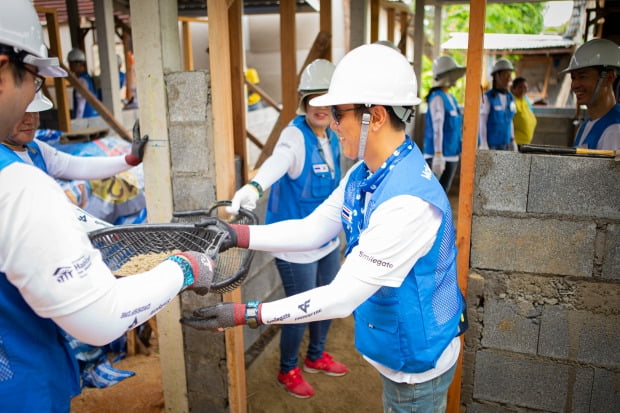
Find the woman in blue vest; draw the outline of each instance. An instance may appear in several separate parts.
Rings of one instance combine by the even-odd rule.
[[[462,140],[462,126],[463,116],[455,96],[448,91],[454,86],[457,80],[465,74],[465,67],[459,66],[451,56],[439,56],[433,63],[433,85],[426,99],[428,107],[425,117],[424,144],[424,157],[439,180],[446,193],[449,192],[454,175],[458,167]]]
[[[510,83],[511,75],[514,70],[513,65],[506,59],[501,58],[495,63],[492,70],[492,88],[484,93],[482,105],[480,111],[480,130],[479,149],[504,150],[516,150],[517,148],[514,136],[513,119],[516,113],[516,107],[513,96],[508,90]]]
[[[228,212],[237,213],[240,206],[254,210],[257,199],[271,186],[265,223],[304,218],[326,199],[337,186],[341,178],[340,161],[340,149],[337,137],[329,127],[331,117],[329,108],[308,106],[309,99],[323,94],[327,91],[335,66],[327,60],[317,59],[309,64],[302,73],[298,89],[299,95],[298,114],[282,132],[272,154],[263,164],[252,181],[237,191]],[[331,376],[343,376],[347,371],[347,366],[334,360],[324,349],[331,320],[323,320],[300,324],[282,325],[280,345],[280,368],[277,380],[292,395],[299,398],[311,397],[315,390],[303,377],[298,364],[298,352],[307,327],[309,331],[309,342],[302,370],[311,373],[321,372]],[[340,266],[339,239],[335,236],[311,250],[302,252],[282,251],[273,253],[286,295],[290,296],[331,283]]]
[[[397,51],[381,45],[370,44],[358,47],[345,55],[336,68],[327,94],[310,100],[311,105],[332,107],[333,119],[331,126],[340,138],[343,155],[360,161],[351,168],[336,190],[305,219],[283,221],[269,225],[229,226],[231,245],[269,251],[290,251],[310,249],[322,244],[344,230],[347,242],[345,261],[333,281],[328,285],[273,302],[225,303],[199,309],[181,322],[195,328],[216,331],[237,325],[256,327],[262,324],[295,324],[348,316],[353,312],[355,319],[355,347],[379,373],[383,381],[384,412],[445,412],[448,388],[453,378],[460,351],[459,335],[463,330],[464,302],[457,283],[455,237],[450,204],[445,193],[415,144],[405,133],[405,126],[418,102],[416,77],[407,59]]]
[[[613,89],[614,82],[618,76],[617,72],[620,68],[620,50],[617,44],[610,40],[604,39],[593,39],[580,46],[572,57],[568,67],[562,73],[570,73],[571,79],[571,89],[574,93],[577,105],[586,105],[588,117],[579,127],[573,146],[592,149],[607,149],[614,150],[620,148],[620,105],[616,101]]]
[[[212,280],[214,263],[206,254],[194,252],[179,253],[169,257],[151,271],[117,279],[103,261],[100,252],[93,247],[83,227],[75,218],[74,208],[58,184],[41,170],[25,162],[6,146],[0,143],[0,411],[18,413],[35,412],[64,413],[71,411],[71,398],[81,392],[77,362],[62,330],[82,341],[97,346],[107,344],[124,334],[128,329],[144,323],[182,291],[199,287],[205,294]],[[57,58],[48,58],[39,19],[32,2],[27,0],[0,1],[0,142],[4,143],[45,80],[44,76],[63,77],[67,74],[60,66]]]

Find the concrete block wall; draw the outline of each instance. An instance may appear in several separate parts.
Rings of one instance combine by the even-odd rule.
[[[608,159],[543,155],[530,155],[500,151],[478,151],[473,206],[470,271],[467,297],[471,326],[465,337],[461,401],[468,412],[482,413],[501,412],[609,412],[620,409],[620,163]]]

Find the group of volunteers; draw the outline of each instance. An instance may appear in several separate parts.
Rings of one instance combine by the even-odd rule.
[[[236,192],[228,209],[233,215],[242,207],[252,209],[268,189],[266,225],[226,225],[227,238],[221,250],[236,247],[272,252],[287,297],[270,302],[222,303],[198,309],[180,321],[188,327],[216,332],[237,326],[282,325],[277,382],[295,397],[308,398],[315,392],[301,372],[343,376],[349,369],[325,350],[330,320],[355,315],[355,349],[377,370],[383,382],[382,399],[385,412],[443,412],[461,349],[461,335],[467,327],[465,301],[457,284],[455,232],[448,191],[458,165],[462,135],[462,111],[449,90],[466,71],[451,56],[440,56],[433,64],[433,88],[429,91],[423,152],[404,131],[419,103],[418,83],[410,63],[397,49],[380,44],[367,44],[349,51],[337,65],[321,58],[310,63],[300,77],[297,115],[284,129],[275,148],[253,179]],[[74,209],[51,175],[71,173],[77,166],[30,137],[39,111],[50,106],[39,92],[46,77],[66,77],[56,57],[49,58],[37,14],[29,0],[0,3],[0,317],[0,398],[3,410],[14,412],[69,412],[72,398],[80,392],[78,367],[62,331],[88,344],[105,345],[148,319],[185,289],[206,295],[213,276],[213,259],[201,252],[189,251],[173,254],[153,269],[130,277],[116,278],[90,243],[86,228],[75,219]],[[617,45],[597,38],[577,49],[568,68],[577,102],[588,106],[589,118],[578,132],[576,144],[594,147],[619,143],[618,109],[612,89],[620,59]],[[509,92],[512,63],[502,58],[493,66],[493,87],[485,94],[481,111],[480,149],[508,149],[522,139],[516,134],[512,119],[528,85],[516,78]],[[114,160],[109,173],[141,163],[148,143],[136,124],[131,154]],[[306,328],[310,336],[301,369],[298,355]],[[341,156],[357,161],[348,171],[341,170]],[[340,234],[345,240],[341,259]]]

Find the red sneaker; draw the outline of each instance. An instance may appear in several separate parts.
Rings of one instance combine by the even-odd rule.
[[[328,352],[323,352],[322,356],[318,360],[312,361],[306,357],[303,368],[304,372],[314,373],[321,372],[327,375],[334,376],[341,376],[345,375],[348,369],[344,364],[333,360],[333,358]]]
[[[314,390],[310,384],[303,378],[300,368],[296,367],[288,372],[278,374],[278,384],[287,390],[288,393],[293,396],[299,398],[308,398],[314,395]]]

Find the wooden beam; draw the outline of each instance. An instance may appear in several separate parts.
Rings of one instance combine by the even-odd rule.
[[[266,91],[265,91],[257,85],[252,83],[244,78],[244,84],[253,92],[259,94],[264,101],[279,112],[281,112],[281,107],[279,103],[275,101],[272,97],[268,95]]]
[[[392,8],[387,8],[387,35],[386,40],[387,40],[393,43],[394,41],[395,19],[395,10]]]
[[[483,42],[484,36],[486,0],[472,0],[470,6],[469,39],[467,57],[465,102],[463,132],[463,139],[461,159],[460,185],[459,189],[456,243],[458,252],[457,259],[457,269],[459,285],[464,296],[467,294],[467,285],[470,265],[471,227],[475,166],[478,137],[479,115],[481,92],[479,79],[482,79]],[[449,389],[446,413],[458,413],[460,409],[460,401],[462,374],[463,340],[461,335],[461,350],[454,379]]]
[[[279,8],[280,12],[280,51],[281,73],[282,107],[281,115],[284,125],[295,117],[297,105],[297,75],[296,52],[296,23],[295,19],[296,15],[296,3],[292,1],[280,2]]]
[[[370,0],[370,43],[373,43],[379,40],[379,27],[380,5],[380,0]]]
[[[246,110],[247,102],[245,85],[244,64],[244,52],[242,20],[243,14],[243,0],[234,0],[229,6],[228,10],[229,30],[229,38],[233,40],[230,47],[231,71],[231,86],[232,104],[234,153],[241,158],[241,163],[242,167],[240,172],[241,182],[247,182],[248,166],[246,140]]]
[[[60,131],[71,132],[71,126],[69,104],[64,78],[54,78],[53,81],[56,99],[57,111],[57,117]],[[58,21],[56,9],[50,8],[36,7],[37,12],[45,15],[47,26],[48,35],[50,40],[50,55],[58,57],[59,61],[63,61]]]
[[[183,57],[184,67],[185,71],[190,71],[194,70],[194,64],[192,44],[192,39],[190,27],[190,23],[187,21],[182,21],[181,24]]]
[[[102,119],[123,139],[129,142],[132,142],[132,137],[124,127],[103,104],[100,100],[87,89],[70,70],[70,69],[61,62],[60,65],[68,74],[67,78],[72,86],[76,89],[97,112]]]
[[[400,12],[399,17],[400,15],[400,37],[399,42],[397,46],[403,55],[407,56],[407,46],[409,19],[409,13],[405,12]]]
[[[215,137],[216,199],[231,199],[235,191],[234,142],[232,80],[230,26],[228,8],[228,4],[219,0],[207,0],[207,5],[209,20],[209,47],[212,61],[219,63],[210,66],[211,72],[211,78],[213,118],[213,133]],[[247,408],[243,332],[241,328],[225,330],[226,354],[226,359],[229,377],[228,383],[229,411],[235,413],[245,413]],[[223,301],[241,302],[240,288],[223,295]]]
[[[320,32],[324,32],[330,34],[331,38],[332,30],[332,0],[320,0],[320,23],[319,28]],[[324,53],[324,58],[332,62],[332,46],[330,41]]]

